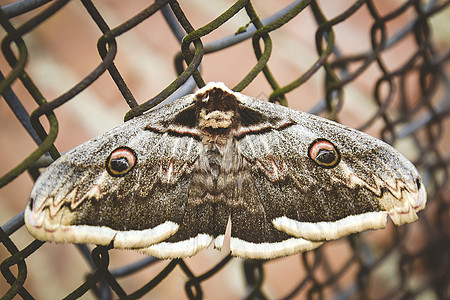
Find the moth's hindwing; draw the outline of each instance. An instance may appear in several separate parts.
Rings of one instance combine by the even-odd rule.
[[[50,166],[37,180],[25,212],[26,227],[37,239],[45,241],[98,244],[130,249],[165,258],[190,256],[212,244],[218,249],[225,246],[227,222],[231,223],[229,245],[232,255],[248,258],[273,258],[316,248],[325,241],[337,239],[352,233],[385,227],[387,215],[398,225],[415,221],[419,210],[425,207],[426,192],[417,170],[404,156],[387,144],[366,134],[319,117],[255,99],[232,91],[220,83],[210,83],[198,91],[130,121],[68,152]]]

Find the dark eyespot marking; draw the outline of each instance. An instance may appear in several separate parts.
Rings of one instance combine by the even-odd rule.
[[[421,182],[419,178],[416,178],[416,182],[417,190],[420,190],[421,186]]]
[[[324,168],[332,168],[338,165],[340,161],[341,156],[339,151],[334,144],[329,141],[325,139],[317,139],[311,143],[308,149],[308,156],[318,165]]]
[[[135,152],[131,149],[127,147],[119,147],[112,152],[109,156],[106,161],[106,169],[109,174],[114,177],[120,177],[125,175],[133,169],[136,164],[137,158]]]

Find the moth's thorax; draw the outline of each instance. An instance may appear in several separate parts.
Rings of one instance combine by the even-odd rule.
[[[208,129],[212,132],[217,129],[217,134],[221,134],[221,130],[228,129],[232,128],[233,122],[235,118],[235,111],[224,111],[216,110],[209,112],[205,109],[201,109],[199,114],[198,123],[201,129],[205,130]]]
[[[242,171],[243,161],[242,156],[238,155],[239,153],[235,138],[229,137],[222,143],[202,141],[201,148],[199,154],[197,167],[203,175],[199,179],[203,181],[203,184],[206,191],[211,194],[221,194],[226,189],[230,189],[231,186],[236,185],[236,174],[240,171]]]

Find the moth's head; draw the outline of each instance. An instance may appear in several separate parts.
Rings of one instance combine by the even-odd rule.
[[[214,87],[196,95],[196,112],[197,124],[200,129],[212,135],[221,135],[229,133],[230,131],[238,126],[239,117],[238,108],[238,101],[233,94],[223,89]]]

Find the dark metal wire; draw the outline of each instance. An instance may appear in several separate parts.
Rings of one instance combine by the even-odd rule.
[[[420,170],[427,186],[430,209],[421,214],[419,225],[425,235],[412,250],[405,246],[410,231],[407,226],[392,231],[392,243],[382,249],[374,249],[363,234],[349,236],[344,240],[352,253],[338,269],[334,269],[326,247],[297,255],[307,275],[298,279],[298,284],[279,297],[283,299],[297,299],[301,294],[308,299],[417,299],[426,294],[432,294],[435,299],[450,299],[450,200],[448,192],[450,165],[450,155],[438,147],[446,133],[443,124],[450,114],[450,83],[448,72],[450,49],[439,50],[433,38],[430,20],[434,15],[448,10],[450,1],[405,1],[387,14],[381,15],[374,0],[358,0],[338,15],[329,20],[324,12],[324,3],[312,0],[295,1],[265,19],[261,19],[250,0],[237,1],[213,20],[200,28],[195,28],[179,3],[174,0],[157,0],[121,24],[111,27],[103,17],[103,13],[89,0],[80,0],[101,35],[96,44],[101,62],[74,86],[54,99],[47,101],[24,68],[29,58],[27,43],[22,38],[62,9],[68,1],[22,0],[0,7],[0,24],[5,31],[1,44],[2,55],[12,69],[0,76],[0,92],[19,122],[38,146],[19,164],[5,174],[0,174],[0,188],[8,184],[26,171],[35,179],[39,174],[39,169],[58,157],[59,153],[53,144],[58,132],[58,123],[54,111],[84,91],[102,75],[108,73],[130,108],[124,119],[130,119],[154,107],[178,98],[204,85],[201,66],[205,55],[225,49],[251,38],[256,63],[233,89],[240,92],[261,73],[273,89],[268,99],[287,104],[286,97],[313,76],[323,72],[323,99],[311,111],[315,113],[325,113],[330,118],[339,119],[346,87],[352,83],[369,68],[376,67],[381,75],[374,80],[372,101],[379,109],[360,126],[361,131],[378,122],[382,122],[382,138],[391,144],[408,137],[417,154],[414,161]],[[191,299],[202,299],[207,281],[222,271],[234,259],[229,255],[202,274],[196,274],[184,259],[165,261],[150,257],[113,269],[109,267],[109,247],[98,246],[91,250],[85,245],[77,245],[80,254],[90,266],[90,272],[82,283],[72,291],[67,291],[66,299],[76,299],[90,292],[99,299],[151,297],[153,289],[177,268],[186,275],[185,296]],[[160,11],[180,45],[179,52],[174,59],[178,76],[165,88],[150,100],[138,101],[115,63],[119,36],[126,34]],[[315,38],[317,59],[301,75],[281,86],[269,67],[273,44],[271,34],[309,9],[317,23]],[[19,296],[25,299],[33,299],[33,295],[24,287],[28,274],[40,271],[27,268],[27,258],[41,248],[43,242],[35,241],[23,249],[18,249],[12,234],[24,226],[23,211],[1,225],[0,231],[0,245],[9,255],[0,262],[1,276],[11,288],[0,292],[1,299],[10,299]],[[360,10],[367,10],[372,17],[370,30],[371,48],[356,54],[342,54],[334,27],[346,22]],[[247,292],[240,297],[246,299],[271,299],[265,288],[266,265],[278,261],[242,260],[241,265]],[[414,52],[407,61],[394,69],[385,62],[382,54],[412,35],[415,41]],[[202,40],[238,13],[246,13],[249,21],[238,29],[236,33],[205,44]],[[161,264],[165,265],[158,274],[137,290],[125,291],[118,279],[123,280],[139,271]],[[380,291],[373,288],[372,283],[378,271],[393,260],[396,265],[396,286]],[[13,83],[20,81],[37,104],[30,116],[14,92]],[[406,22],[399,31],[392,34],[388,30],[388,23],[400,18],[406,11],[414,12],[414,17]],[[418,100],[409,99],[409,76],[418,76]],[[351,281],[342,280],[356,267],[357,272]],[[41,117],[46,117],[50,126],[47,132],[41,124]],[[22,25],[15,25],[13,18],[22,16]]]
[[[8,18],[12,18],[26,13],[35,9],[51,1],[52,0],[20,0],[13,3],[5,5],[1,7],[3,11]]]

